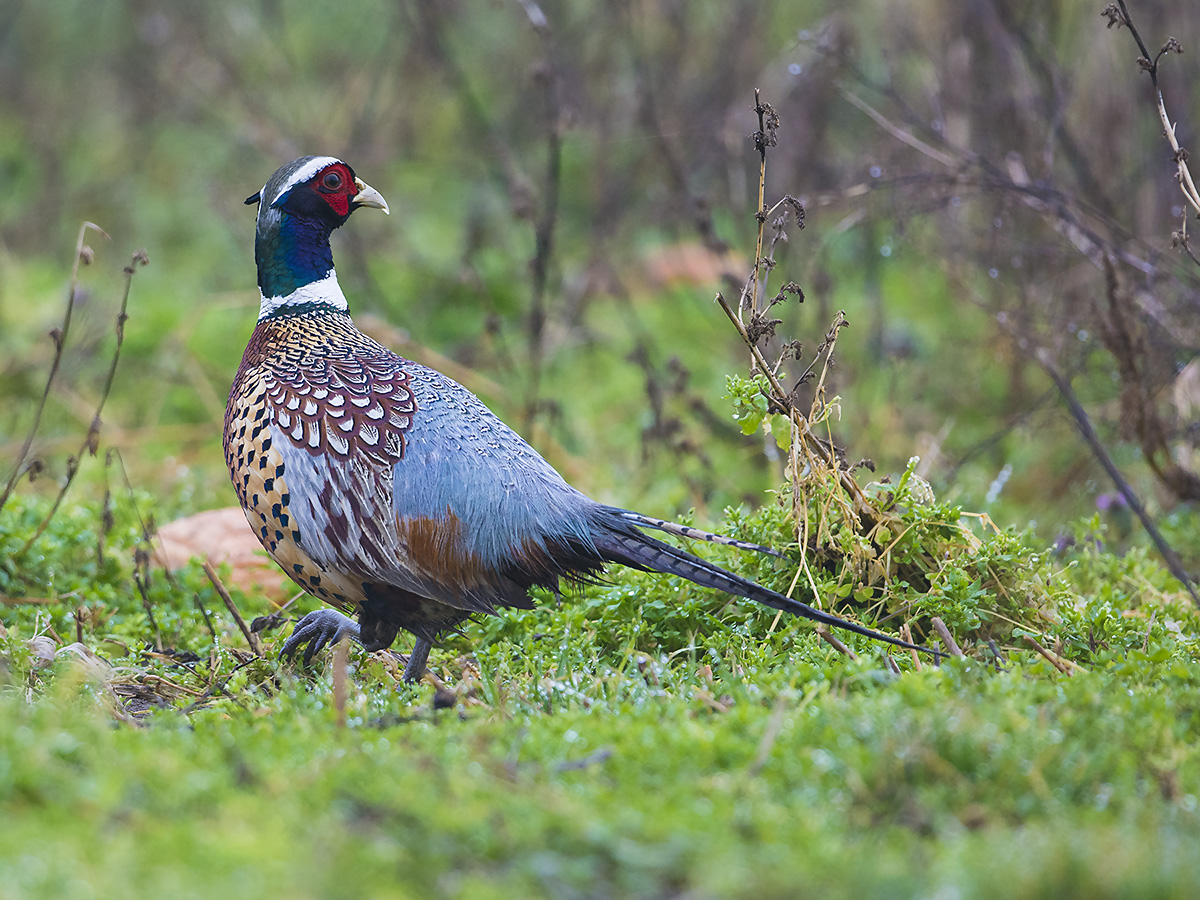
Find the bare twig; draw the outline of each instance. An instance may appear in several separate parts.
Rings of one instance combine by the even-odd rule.
[[[900,636],[906,641],[910,643],[914,643],[911,627],[906,621],[899,629]],[[914,662],[915,667],[917,671],[921,671],[923,667],[918,652],[910,649],[909,653]]]
[[[964,654],[957,644],[954,638],[942,619],[936,616],[931,618],[931,625],[938,634],[949,655],[956,657],[964,657]]]
[[[1064,674],[1071,674],[1068,665],[1068,661],[1061,658],[1044,647],[1035,639],[1030,634],[1024,634],[1023,639],[1058,670]]]
[[[755,103],[754,110],[758,117],[759,126],[753,137],[760,159],[757,210],[755,216],[758,224],[754,268],[754,273],[749,285],[749,296],[743,295],[743,301],[748,301],[748,306],[753,315],[758,312],[758,301],[760,290],[765,291],[769,270],[763,267],[763,255],[764,227],[769,214],[765,206],[765,180],[767,153],[767,147],[776,145],[776,131],[778,124],[778,118],[770,104],[764,103],[761,98],[759,89],[755,89]],[[739,317],[744,303],[739,303]]]
[[[143,568],[139,565],[135,565],[133,577],[141,599],[143,607],[155,636],[155,647],[161,653],[164,646],[162,638],[162,633],[157,623],[147,589],[146,582],[143,576]]]
[[[853,660],[857,661],[859,658],[857,654],[829,631],[821,627],[818,627],[814,629],[819,636],[839,652]]]
[[[1048,352],[1039,348],[1033,356],[1058,388],[1080,433],[1117,488],[1152,540],[1170,571],[1182,584],[1199,607],[1200,597],[1193,582],[1173,548],[1169,545],[1148,514],[1140,500],[1120,471],[1095,432],[1068,379],[1056,367]]]
[[[262,657],[260,643],[257,635],[253,634],[244,621],[241,615],[211,562],[205,558],[202,563],[203,569],[246,639],[251,650],[258,656]]]
[[[193,592],[193,597],[194,605],[201,614],[207,629],[211,637],[216,638],[217,636],[212,620],[200,599],[198,593]]]
[[[1109,27],[1123,25],[1128,28],[1142,53],[1139,65],[1150,77],[1157,96],[1159,116],[1164,128],[1164,134],[1171,146],[1178,167],[1177,176],[1184,196],[1196,212],[1200,215],[1200,196],[1187,164],[1188,152],[1179,145],[1176,135],[1176,125],[1172,123],[1166,109],[1165,102],[1158,79],[1158,64],[1162,57],[1170,52],[1183,53],[1182,48],[1176,38],[1168,38],[1157,54],[1151,55],[1132,21],[1124,0],[1118,0],[1121,20],[1114,19],[1111,4],[1102,14],[1109,17]]]
[[[98,568],[102,569],[105,564],[105,547],[108,535],[115,523],[114,517],[110,476],[109,471],[113,457],[111,450],[106,453],[104,471],[103,469],[105,489],[102,502],[97,539],[96,556]]]
[[[23,556],[44,532],[56,514],[77,473],[85,452],[94,457],[97,451],[102,423],[101,414],[111,391],[124,339],[124,329],[127,318],[127,307],[133,277],[138,267],[147,265],[149,260],[144,250],[138,250],[132,257],[129,265],[124,268],[125,282],[119,311],[116,321],[116,344],[104,384],[87,432],[78,452],[68,460],[67,476],[52,506],[37,528],[18,553]]]
[[[729,318],[749,348],[756,366],[767,378],[780,403],[786,403],[789,393],[785,390],[775,374],[773,368],[767,361],[736,312],[732,309],[721,293],[717,292],[715,299]]]
[[[1117,271],[1111,260],[1105,257],[1105,306],[1102,311],[1097,303],[1096,315],[1098,337],[1115,361],[1121,390],[1120,397],[1120,420],[1138,439],[1145,462],[1161,483],[1170,489],[1182,501],[1200,501],[1200,475],[1181,466],[1175,461],[1167,440],[1169,428],[1160,415],[1152,375],[1158,361],[1135,317],[1131,315],[1131,301],[1121,286]]]
[[[938,150],[913,135],[908,131],[894,124],[871,106],[852,92],[843,84],[838,84],[839,91],[845,99],[868,116],[878,125],[898,140],[944,166],[953,168],[960,164],[960,160]]]
[[[824,366],[828,367],[837,338],[838,333],[841,328],[850,326],[844,310],[838,310],[829,328],[811,363],[796,381],[796,386],[807,382],[814,373],[817,365],[822,359],[824,353]]]
[[[1187,163],[1189,152],[1179,144],[1176,134],[1176,125],[1171,122],[1158,78],[1158,65],[1163,56],[1171,52],[1182,53],[1182,47],[1174,37],[1169,37],[1157,53],[1152,56],[1131,18],[1124,0],[1117,0],[1117,4],[1109,4],[1102,13],[1108,20],[1108,28],[1126,26],[1142,54],[1138,61],[1139,67],[1149,75],[1157,98],[1157,111],[1163,126],[1164,134],[1173,152],[1173,159],[1176,165],[1176,178],[1186,201],[1196,214],[1200,215],[1200,195]],[[1200,260],[1191,249],[1187,233],[1187,215],[1185,210],[1180,231],[1174,234],[1176,244],[1181,244],[1189,257],[1200,266]]]
[[[77,295],[79,266],[90,264],[93,256],[92,249],[85,244],[86,232],[93,230],[107,238],[107,234],[92,222],[84,222],[78,234],[66,308],[61,326],[52,330],[50,336],[55,345],[54,357],[33,422],[19,452],[12,472],[0,496],[0,510],[6,504],[17,481],[23,473],[23,468],[46,406],[51,388],[60,367]]]
[[[0,604],[11,607],[26,605],[56,605],[61,603],[62,599],[56,596],[52,597],[13,597],[0,595]]]

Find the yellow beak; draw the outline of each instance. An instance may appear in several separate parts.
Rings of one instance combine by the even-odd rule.
[[[386,201],[378,191],[368,185],[359,178],[355,178],[355,183],[358,191],[352,202],[352,208],[367,207],[380,209],[386,214],[390,215],[390,210]]]

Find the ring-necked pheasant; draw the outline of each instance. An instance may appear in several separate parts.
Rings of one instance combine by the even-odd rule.
[[[390,211],[383,197],[336,157],[303,157],[280,168],[246,204],[259,203],[255,245],[261,312],[231,389],[224,425],[224,447],[231,478],[250,525],[269,553],[302,588],[357,619],[323,608],[300,619],[282,651],[289,656],[306,645],[305,661],[326,645],[350,635],[369,650],[389,648],[401,628],[417,638],[403,677],[420,678],[433,641],[471,616],[505,607],[529,608],[534,584],[557,590],[560,580],[584,581],[612,563],[669,573],[806,618],[910,649],[917,646],[797,602],[645,534],[643,528],[775,554],[773,550],[597,503],[569,486],[549,464],[466,389],[441,373],[399,357],[355,328],[334,270],[329,237],[360,206]]]

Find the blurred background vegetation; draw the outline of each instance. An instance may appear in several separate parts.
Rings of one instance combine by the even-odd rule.
[[[825,3],[808,0],[462,2],[419,0],[341,4],[281,0],[193,3],[9,0],[0,6],[0,452],[6,475],[31,423],[54,350],[44,334],[61,320],[76,233],[86,219],[106,230],[82,284],[63,365],[32,452],[59,479],[88,425],[111,358],[124,263],[143,246],[152,262],[133,282],[125,344],[99,447],[121,447],[134,485],[156,494],[163,516],[232,503],[219,446],[224,397],[257,311],[249,196],[281,162],[306,153],[341,155],[392,203],[392,218],[363,215],[334,238],[339,273],[361,325],[404,354],[444,369],[476,391],[583,489],[599,498],[669,516],[694,507],[702,521],[729,504],[759,504],[783,473],[771,438],[741,433],[724,398],[726,374],[745,371],[745,349],[712,297],[736,297],[753,261],[758,160],[752,145],[754,88],[778,110],[782,124],[768,165],[767,203],[789,192],[805,200],[808,227],[777,248],[773,284],[798,281],[808,298],[777,307],[780,337],[816,347],[838,308],[850,318],[828,384],[843,400],[836,436],[852,459],[873,458],[881,474],[900,471],[913,454],[939,496],[1051,537],[1113,490],[1034,357],[1040,348],[1070,377],[1107,446],[1156,514],[1192,521],[1200,410],[1200,269],[1171,244],[1184,210],[1149,84],[1127,31],[1107,30],[1097,3],[1002,0]],[[1161,82],[1184,147],[1200,121],[1195,52],[1164,61]],[[1132,12],[1154,50],[1171,34],[1189,48],[1200,47],[1200,22],[1183,3],[1145,2]]]
[[[1174,240],[1186,212],[1151,87],[1128,31],[1107,29],[1101,2],[1016,0],[366,0],[353,4],[260,0],[0,0],[0,482],[25,469],[0,519],[0,898],[66,896],[283,896],[642,897],[1179,897],[1195,892],[1200,834],[1200,622],[1192,601],[1133,523],[1047,372],[1069,378],[1098,436],[1193,573],[1200,572],[1200,268]],[[858,658],[818,641],[807,626],[668,579],[622,570],[571,600],[470,623],[430,660],[436,685],[401,686],[395,657],[365,653],[303,673],[274,659],[285,628],[268,591],[227,578],[229,603],[197,562],[160,575],[146,548],[147,523],[234,503],[220,449],[224,398],[258,310],[249,197],[283,161],[309,152],[342,156],[391,202],[391,218],[364,213],[335,235],[335,258],[359,325],[386,343],[465,382],[585,491],[607,501],[781,545],[806,532],[800,567],[708,546],[705,555],[765,584],[830,601],[837,611],[926,637],[941,619],[969,657],[934,667],[845,636]],[[877,469],[854,473],[886,521],[839,521],[828,472],[799,483],[800,523],[770,498],[786,476],[775,436],[744,428],[747,348],[712,298],[737,299],[754,264],[758,191],[755,88],[781,117],[767,172],[767,204],[788,193],[804,200],[807,226],[775,244],[768,297],[792,280],[806,293],[770,309],[780,320],[768,358],[796,339],[805,346],[784,383],[794,384],[839,312],[848,315],[826,383],[835,441]],[[1173,34],[1188,53],[1164,56],[1158,76],[1183,146],[1198,146],[1200,23],[1191,2],[1148,2],[1131,11],[1153,54]],[[27,460],[19,463],[54,360],[81,223],[96,222],[63,354]],[[105,401],[126,277],[133,277],[119,365]],[[66,503],[54,498],[83,455]],[[122,272],[141,247],[151,264]]]

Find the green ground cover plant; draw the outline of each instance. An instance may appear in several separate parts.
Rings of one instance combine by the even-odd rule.
[[[57,605],[7,605],[0,654],[0,892],[4,896],[580,896],[928,896],[944,890],[970,897],[1185,896],[1198,864],[1189,849],[1200,836],[1197,617],[1179,586],[1143,553],[1116,556],[1098,546],[1096,522],[1079,525],[1088,540],[1060,556],[1011,530],[962,540],[910,616],[941,615],[971,656],[930,666],[859,641],[855,660],[817,639],[809,627],[671,580],[625,572],[577,597],[473,624],[430,661],[443,689],[402,685],[396,661],[353,651],[341,677],[331,659],[310,674],[278,663],[272,653],[285,631],[267,631],[261,657],[251,652],[197,562],[147,585],[155,625],[143,607],[132,560],[142,534],[130,502],[117,502],[104,566],[94,560],[99,508],[72,504],[50,525],[35,564],[3,575],[5,596],[68,595],[80,618]],[[21,497],[3,512],[5,549],[19,543],[45,512],[46,502]],[[977,584],[989,569],[1024,600],[1018,607],[981,615]],[[768,509],[729,522],[739,534],[762,540],[779,535],[780,515]],[[923,531],[924,512],[907,516],[925,539],[949,548],[945,532]],[[233,591],[247,617],[271,608]],[[48,634],[70,641],[78,629],[84,641],[45,651]],[[951,521],[957,510],[935,506],[937,520]],[[1035,634],[1047,657],[1018,638]]]

